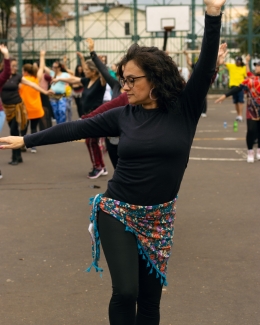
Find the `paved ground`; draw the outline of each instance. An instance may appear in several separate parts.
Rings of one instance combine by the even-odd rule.
[[[110,174],[95,181],[88,180],[86,176],[90,168],[89,158],[83,143],[72,143],[38,148],[38,153],[34,155],[29,152],[23,155],[24,163],[14,167],[7,164],[10,157],[10,151],[0,152],[0,164],[4,177],[0,182],[0,245],[1,249],[0,278],[0,325],[91,325],[108,324],[107,307],[111,291],[110,279],[104,257],[101,258],[101,265],[105,268],[102,280],[94,271],[89,274],[84,271],[91,261],[90,239],[87,230],[89,209],[88,198],[92,195],[106,189],[106,183],[112,173],[111,165],[106,156],[107,166]],[[260,162],[248,165],[245,161],[245,123],[239,124],[238,133],[233,133],[232,124],[235,116],[230,100],[217,107],[211,99],[207,118],[201,119],[191,153],[191,158],[179,195],[174,248],[169,267],[168,279],[169,285],[163,292],[161,325],[207,325],[211,324],[224,325],[255,325],[260,324],[259,300],[260,296],[259,283],[260,269],[259,252],[260,212],[259,208],[260,178],[259,172]],[[91,189],[93,184],[101,186],[101,190]],[[227,129],[222,128],[225,120],[228,125]],[[7,134],[9,129],[5,128],[3,133]]]

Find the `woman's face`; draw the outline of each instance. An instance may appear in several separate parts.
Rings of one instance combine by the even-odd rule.
[[[151,100],[149,96],[150,92],[153,87],[151,83],[146,79],[144,71],[136,65],[136,64],[132,59],[124,66],[123,77],[125,80],[129,80],[128,85],[126,81],[123,88],[123,90],[127,93],[128,99],[130,104],[135,105],[141,104],[145,107],[149,108],[156,107],[156,101]],[[137,77],[142,77],[140,78],[134,79]]]
[[[81,74],[83,71],[82,66],[78,66],[78,68],[77,69],[79,74]]]
[[[86,67],[84,71],[86,78],[92,79],[92,78],[96,77],[96,72],[92,70],[89,69],[88,65],[86,65]]]
[[[16,74],[18,69],[17,62],[18,61],[12,61],[10,65],[11,69],[11,74]]]

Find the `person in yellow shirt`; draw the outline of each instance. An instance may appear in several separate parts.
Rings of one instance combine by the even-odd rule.
[[[235,58],[235,64],[231,63],[227,63],[225,64],[227,69],[228,69],[229,75],[229,86],[230,88],[239,86],[247,76],[245,63],[244,65],[242,58],[242,57],[239,56]],[[236,120],[241,122],[243,119],[243,112],[244,94],[243,90],[233,95],[233,103],[235,104],[235,108],[237,112],[237,115]]]

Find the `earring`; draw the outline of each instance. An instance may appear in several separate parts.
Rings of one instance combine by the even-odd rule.
[[[158,99],[159,98],[154,98],[156,99],[152,98],[152,90],[153,92],[154,88],[152,88],[149,93],[149,98],[154,101]]]

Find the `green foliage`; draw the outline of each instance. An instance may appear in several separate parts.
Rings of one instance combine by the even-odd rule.
[[[260,26],[259,21],[260,23],[260,0],[253,0],[253,32],[254,36],[252,40],[252,49],[253,53],[250,54],[254,55],[256,54],[260,55]],[[241,16],[238,25],[239,31],[238,36],[236,39],[239,48],[242,54],[247,54],[248,50],[248,25],[249,23],[248,16]],[[249,8],[249,0],[247,0],[247,8]]]
[[[63,3],[65,3],[60,0],[29,0],[29,3],[39,10],[39,11],[47,14],[48,13],[52,14],[52,16],[59,17],[60,15],[61,8],[61,4]]]
[[[0,40],[7,42],[8,36],[8,28],[10,24],[10,19],[12,11],[12,9],[15,5],[16,4],[16,0],[0,0]],[[50,14],[54,17],[58,18],[60,16],[61,8],[61,4],[65,2],[61,0],[28,0],[28,2],[26,2],[30,4],[36,8],[41,12]]]

